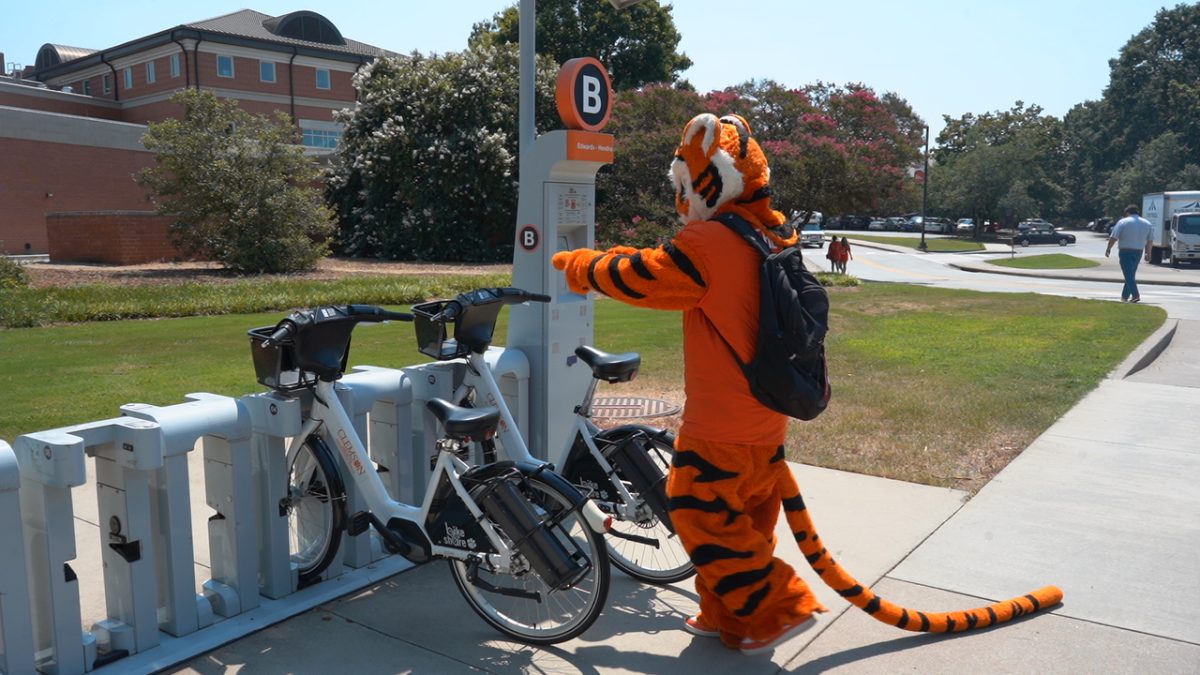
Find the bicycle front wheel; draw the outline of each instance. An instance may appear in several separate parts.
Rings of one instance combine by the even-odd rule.
[[[288,515],[290,560],[299,572],[299,586],[304,587],[316,581],[336,556],[346,524],[345,508],[346,500],[344,486],[330,450],[321,437],[314,434],[309,436],[298,449],[288,468],[288,492],[282,504]]]
[[[465,598],[479,616],[501,632],[519,641],[540,645],[554,644],[577,637],[592,625],[602,611],[607,596],[610,575],[608,557],[600,534],[589,528],[579,510],[571,510],[573,499],[559,486],[535,476],[526,476],[518,488],[536,517],[566,551],[582,551],[587,557],[588,571],[568,586],[556,589],[547,584],[523,555],[516,556],[513,570],[503,574],[477,566],[473,579],[469,565],[459,560],[450,560],[453,577]],[[509,546],[514,545],[514,534],[505,531],[493,520],[493,524]],[[477,495],[488,488],[485,484],[471,491]],[[499,476],[490,480],[515,480],[514,477]]]
[[[630,576],[643,582],[660,585],[678,582],[694,575],[695,568],[674,528],[650,506],[648,496],[641,494],[638,483],[654,483],[644,489],[656,491],[655,498],[666,504],[665,478],[669,470],[674,448],[674,434],[637,426],[624,426],[601,431],[595,438],[597,445],[616,470],[613,480],[620,480],[635,502],[622,509],[613,503],[608,510],[613,516],[612,526],[606,540],[612,564]],[[636,482],[623,473],[622,464],[611,456],[624,445],[629,452],[641,452],[649,462],[645,466],[653,475]],[[617,490],[610,493],[617,499]],[[625,446],[631,440],[633,446]]]

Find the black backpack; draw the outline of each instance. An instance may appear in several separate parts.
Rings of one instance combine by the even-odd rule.
[[[714,218],[736,232],[763,256],[760,274],[760,295],[759,326],[754,355],[749,363],[742,363],[727,340],[721,336],[739,364],[748,382],[750,391],[760,403],[773,410],[803,420],[812,420],[826,408],[831,394],[824,348],[824,339],[828,329],[829,296],[818,280],[804,268],[800,247],[794,246],[773,253],[761,234],[743,218],[733,213],[725,213]]]

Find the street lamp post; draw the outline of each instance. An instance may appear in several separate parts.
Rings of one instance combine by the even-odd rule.
[[[924,167],[922,184],[923,190],[921,213],[921,237],[919,245],[919,250],[926,252],[928,248],[925,237],[925,226],[929,175],[929,128],[926,124],[925,132]]]

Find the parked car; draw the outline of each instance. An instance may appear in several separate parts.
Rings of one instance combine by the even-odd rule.
[[[1089,222],[1087,228],[1092,231],[1100,233],[1107,233],[1110,231],[1114,221],[1108,217],[1100,217],[1093,221]]]
[[[871,218],[865,216],[845,215],[841,215],[837,217],[826,221],[825,226],[829,229],[854,230],[863,230],[867,228]]]
[[[819,223],[807,223],[803,228],[800,234],[800,243],[802,247],[807,247],[814,246],[818,248],[823,248],[824,244],[824,232]]]
[[[1022,246],[1028,246],[1032,244],[1056,244],[1063,246],[1076,243],[1076,237],[1072,234],[1056,230],[1052,227],[1038,226],[1032,226],[1026,230],[1018,232],[1013,239],[1014,244]]]
[[[931,233],[948,234],[953,230],[953,226],[948,219],[937,217],[926,217],[923,222],[923,228],[924,232]]]
[[[887,229],[887,221],[880,219],[874,219],[869,222],[867,229],[871,231],[883,231]]]
[[[908,231],[906,228],[906,219],[902,217],[890,217],[886,219],[886,225],[885,229],[893,231]]]
[[[955,225],[955,234],[964,235],[970,235],[974,234],[976,227],[973,218],[959,218]]]

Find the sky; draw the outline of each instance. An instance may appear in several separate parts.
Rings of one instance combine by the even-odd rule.
[[[978,0],[852,0],[817,2],[810,0],[674,0],[672,16],[682,38],[679,48],[695,63],[683,74],[701,93],[755,79],[769,79],[793,88],[820,81],[837,84],[860,82],[881,94],[890,91],[902,97],[930,125],[931,144],[943,126],[942,118],[1010,109],[1017,101],[1041,106],[1046,114],[1061,117],[1076,104],[1100,98],[1109,80],[1109,62],[1134,34],[1151,25],[1158,9],[1175,6],[1175,0],[1006,0],[997,3]],[[259,0],[184,2],[173,0],[58,0],[51,2],[9,0],[0,25],[0,49],[7,64],[31,65],[45,42],[100,50],[179,25],[250,8],[273,16],[303,9],[318,12],[334,23],[346,37],[396,52],[441,53],[464,50],[473,23],[488,19],[516,0],[468,0],[352,2],[320,0]]]

